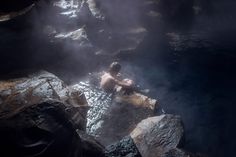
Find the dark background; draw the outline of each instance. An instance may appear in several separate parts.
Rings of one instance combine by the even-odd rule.
[[[99,1],[99,6],[107,18],[104,22],[94,19],[90,13],[83,17],[72,23],[68,23],[69,19],[61,19],[58,15],[59,11],[51,6],[51,1],[37,2],[34,8],[25,14],[8,21],[0,22],[0,73],[1,79],[5,79],[24,75],[26,71],[34,71],[45,69],[57,75],[68,84],[83,79],[88,73],[104,69],[112,60],[120,60],[123,66],[123,71],[128,73],[142,88],[151,88],[150,96],[158,99],[166,112],[181,115],[185,126],[186,141],[185,148],[190,151],[205,153],[217,157],[235,157],[235,121],[234,114],[236,100],[235,93],[236,84],[235,61],[236,56],[235,52],[236,48],[235,40],[236,30],[236,13],[235,8],[236,2],[232,0],[221,1],[217,0],[171,0],[153,1],[148,5],[143,6],[144,0],[130,1],[115,0],[111,2],[104,0]],[[55,27],[59,30],[67,29],[68,30],[85,25],[89,40],[94,47],[82,48],[72,41],[66,40],[51,42],[52,37],[41,30],[48,25]],[[135,25],[141,25],[146,29],[147,33],[140,44],[133,49],[114,50],[116,45],[124,45],[123,41],[126,36],[121,33]],[[34,1],[21,0],[0,1],[0,15],[18,11],[32,4]],[[101,28],[110,33],[114,40],[108,42],[105,35],[101,37],[95,33]],[[148,16],[149,11],[155,11],[161,14],[161,19]],[[97,48],[107,52],[96,56]]]

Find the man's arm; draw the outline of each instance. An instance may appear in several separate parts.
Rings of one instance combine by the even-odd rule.
[[[122,81],[116,80],[118,79],[113,78],[113,80],[116,84],[125,88],[132,88],[132,84],[128,82]]]

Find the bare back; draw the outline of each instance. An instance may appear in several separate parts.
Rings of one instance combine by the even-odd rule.
[[[105,91],[110,92],[114,91],[116,84],[115,80],[114,79],[110,74],[105,72],[101,77],[101,82],[100,83],[101,89],[102,87]]]

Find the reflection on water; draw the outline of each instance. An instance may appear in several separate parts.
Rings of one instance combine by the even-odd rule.
[[[73,86],[73,88],[77,89],[83,92],[87,100],[88,104],[90,107],[90,108],[87,114],[87,125],[86,129],[87,133],[96,137],[97,136],[99,136],[99,130],[104,122],[103,119],[104,121],[103,117],[106,116],[108,110],[111,106],[112,100],[112,94],[107,93],[102,91],[101,89],[96,86],[92,85],[90,85],[89,81],[83,81],[85,82],[81,82]]]

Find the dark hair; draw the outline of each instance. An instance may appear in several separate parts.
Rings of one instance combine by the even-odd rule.
[[[117,62],[113,62],[109,67],[109,72],[114,72],[118,73],[120,71],[121,67],[121,65]]]

